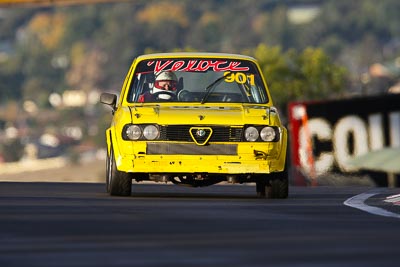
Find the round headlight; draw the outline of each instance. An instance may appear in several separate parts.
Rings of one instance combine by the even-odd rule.
[[[267,126],[262,129],[260,133],[261,138],[263,141],[267,141],[269,142],[274,140],[276,136],[276,132],[275,132],[274,128],[270,127]]]
[[[143,133],[144,137],[148,140],[153,140],[159,137],[159,131],[157,127],[153,125],[149,125],[144,128]]]
[[[141,128],[137,125],[131,125],[126,128],[126,132],[125,132],[127,137],[132,140],[137,140],[141,137],[142,133]]]
[[[258,139],[259,135],[258,130],[254,127],[248,127],[247,129],[246,127],[245,134],[245,139],[248,141],[256,141]]]

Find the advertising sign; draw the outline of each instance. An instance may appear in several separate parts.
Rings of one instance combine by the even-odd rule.
[[[289,123],[292,167],[297,171],[312,179],[327,173],[353,174],[361,170],[350,163],[351,159],[369,152],[389,147],[400,147],[400,95],[388,95],[337,100],[306,102],[293,102],[289,104]],[[305,183],[298,176],[294,179],[296,184]]]

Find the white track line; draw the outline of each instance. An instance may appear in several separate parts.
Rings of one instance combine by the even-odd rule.
[[[375,195],[379,194],[379,192],[375,192],[371,193],[363,193],[355,196],[348,199],[344,202],[344,205],[358,209],[362,210],[369,213],[380,216],[397,218],[400,219],[400,214],[393,213],[381,208],[376,207],[367,205],[364,202],[369,198]]]

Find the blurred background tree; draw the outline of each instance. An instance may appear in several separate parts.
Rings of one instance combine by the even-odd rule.
[[[54,6],[32,8],[0,8],[0,126],[4,129],[5,125],[21,124],[36,128],[33,132],[44,131],[45,119],[39,121],[39,117],[48,118],[62,134],[66,125],[76,124],[87,128],[83,133],[83,141],[95,140],[105,130],[104,117],[110,111],[96,104],[96,94],[105,91],[118,92],[131,62],[135,56],[152,51],[162,52],[175,51],[201,51],[239,53],[250,55],[259,60],[277,106],[284,110],[288,101],[331,98],[366,93],[365,87],[372,84],[366,74],[373,63],[391,61],[399,56],[400,48],[400,2],[396,0],[373,1],[295,0],[290,1],[246,0],[236,2],[215,0],[191,1],[169,0],[133,0],[128,1],[90,5]],[[85,92],[87,105],[80,107],[83,123],[79,123],[72,112],[59,113],[61,109],[77,109],[60,104],[63,94],[68,91]],[[19,104],[21,111],[13,121],[6,115],[9,101]],[[399,78],[394,75],[378,86],[374,92],[383,93]]]
[[[78,65],[94,68],[90,77],[81,72],[84,82],[101,90],[118,90],[125,74],[127,67],[135,56],[148,51],[171,51],[177,48],[184,49],[189,46],[192,50],[240,53],[253,50],[261,44],[271,48],[280,47],[280,55],[292,56],[293,64],[301,64],[302,60],[294,60],[295,54],[306,56],[309,47],[318,48],[323,56],[329,58],[325,63],[340,65],[348,69],[349,78],[356,80],[372,63],[386,60],[397,56],[400,36],[399,18],[394,10],[400,7],[399,1],[389,0],[376,2],[371,0],[347,2],[343,1],[318,1],[302,0],[286,2],[245,0],[234,4],[225,1],[207,0],[199,2],[170,0],[162,1],[138,1],[103,4],[29,9],[11,8],[1,10],[5,15],[0,18],[0,49],[6,57],[0,58],[0,74],[12,89],[7,89],[2,83],[1,98],[26,99],[36,96],[40,106],[45,105],[45,95],[51,92],[60,92],[73,88],[78,89],[77,84],[70,81],[80,73]],[[294,20],[291,15],[295,9],[314,10],[312,14],[300,22]],[[323,92],[331,94],[332,90],[326,90],[326,79],[323,90],[317,94],[315,86],[301,89],[315,91],[310,95],[324,97]],[[285,71],[280,76],[291,74],[296,75],[300,74],[296,68],[276,69]],[[296,98],[300,94],[289,94]],[[304,10],[303,18],[308,15]],[[301,96],[310,96],[307,92]]]
[[[253,56],[258,59],[276,104],[283,110],[289,101],[298,100],[308,100],[323,99],[337,97],[344,93],[347,80],[347,72],[345,68],[337,65],[319,48],[308,48],[299,53],[292,49],[284,52],[279,46],[271,47],[261,44],[255,50],[244,52]]]

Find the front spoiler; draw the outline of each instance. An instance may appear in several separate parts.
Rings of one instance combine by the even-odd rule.
[[[147,156],[144,158],[134,158],[130,157],[120,158],[117,161],[118,170],[133,173],[204,173],[227,174],[266,173],[282,171],[284,170],[284,162],[278,159],[272,160],[268,159],[252,160],[244,160],[239,156],[191,156],[183,155],[169,156],[162,155],[158,156]]]

